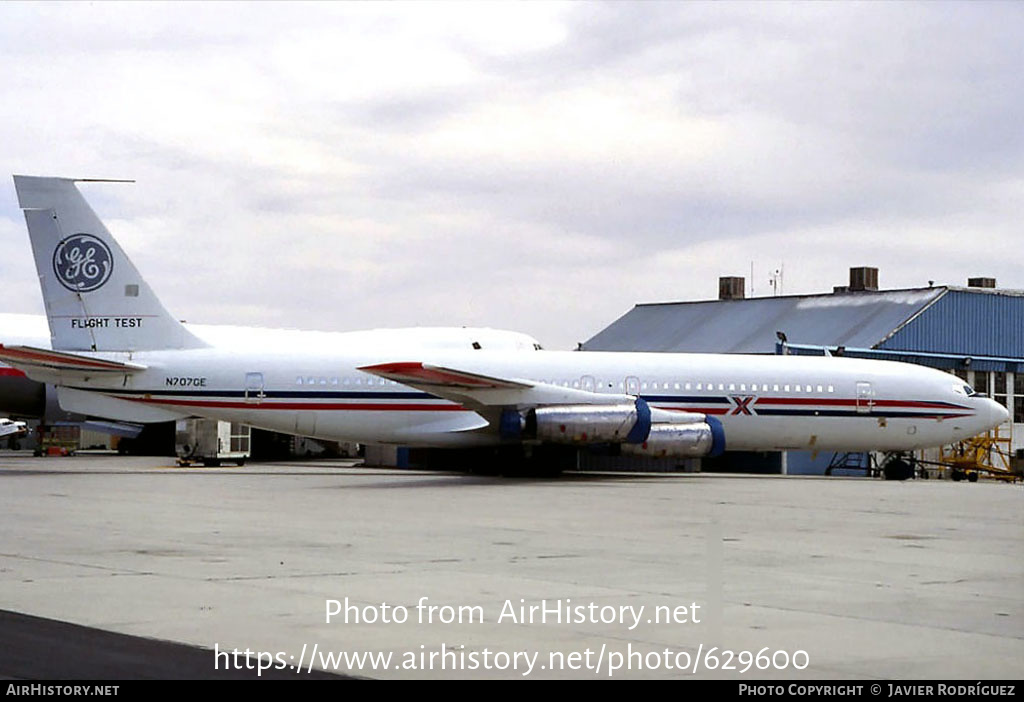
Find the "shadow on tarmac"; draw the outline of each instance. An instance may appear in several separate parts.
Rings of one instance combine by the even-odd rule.
[[[19,680],[207,680],[291,679],[354,679],[317,670],[297,672],[291,668],[263,670],[261,675],[257,674],[256,659],[240,656],[236,661],[243,667],[224,669],[228,664],[224,656],[220,657],[220,670],[216,669],[214,650],[177,643],[122,634],[8,611],[0,609],[0,678]]]

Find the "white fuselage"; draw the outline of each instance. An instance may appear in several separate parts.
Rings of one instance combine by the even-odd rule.
[[[120,412],[157,422],[165,411],[250,424],[259,428],[326,439],[417,446],[476,446],[502,443],[494,422],[483,428],[478,414],[460,404],[361,371],[357,368],[384,362],[416,361],[457,368],[463,371],[603,394],[641,396],[653,408],[701,413],[718,418],[723,426],[727,450],[907,450],[951,443],[983,432],[1005,419],[1005,410],[989,398],[968,395],[964,382],[941,371],[902,363],[826,357],[694,354],[418,349],[399,350],[363,340],[358,348],[321,348],[289,344],[287,349],[217,348],[133,353],[131,359],[148,367],[142,372],[67,384],[86,392],[62,393],[61,403],[77,404],[98,390],[107,398],[106,415]],[[127,358],[122,354],[103,354],[109,358]]]

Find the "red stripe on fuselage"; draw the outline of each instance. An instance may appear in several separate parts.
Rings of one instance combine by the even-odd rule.
[[[25,377],[25,373],[15,368],[5,367],[0,367],[0,377]]]

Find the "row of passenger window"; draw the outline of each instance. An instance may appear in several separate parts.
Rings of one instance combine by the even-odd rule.
[[[753,383],[749,384],[743,383],[714,383],[710,382],[684,383],[664,383],[653,382],[649,385],[651,390],[666,390],[671,389],[678,390],[715,391],[744,392],[748,391],[753,392],[786,392],[816,394],[835,393],[834,385],[789,384],[769,383]],[[648,384],[644,382],[640,384],[642,390],[648,389]]]
[[[819,394],[835,393],[835,385],[779,383],[739,383],[639,381],[639,391],[672,390],[678,391],[763,392],[777,392]],[[579,380],[542,380],[538,382],[565,387],[590,389],[592,383]],[[615,384],[610,382],[592,381],[596,389],[615,388]],[[618,390],[633,391],[635,387],[627,387],[626,381],[618,381]]]
[[[647,381],[639,381],[639,391],[673,391],[724,392],[776,392],[816,394],[834,393],[834,386],[817,384],[753,383],[677,382]],[[371,377],[361,378],[310,376],[296,376],[295,384],[301,386],[378,386],[397,385],[398,383],[382,378]],[[573,380],[541,379],[540,383],[566,387],[592,389],[615,389],[616,383],[610,382]],[[623,391],[636,391],[635,387],[627,387],[626,381],[618,381],[617,388]]]
[[[374,386],[397,385],[396,381],[390,381],[383,378],[368,377],[366,378],[348,378],[313,376],[296,376],[295,385],[320,386]]]

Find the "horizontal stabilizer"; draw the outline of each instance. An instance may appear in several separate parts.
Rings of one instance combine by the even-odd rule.
[[[134,373],[147,369],[144,365],[128,362],[116,361],[73,353],[56,351],[27,346],[5,346],[0,343],[0,360],[12,366],[23,370],[42,369],[90,372]]]

